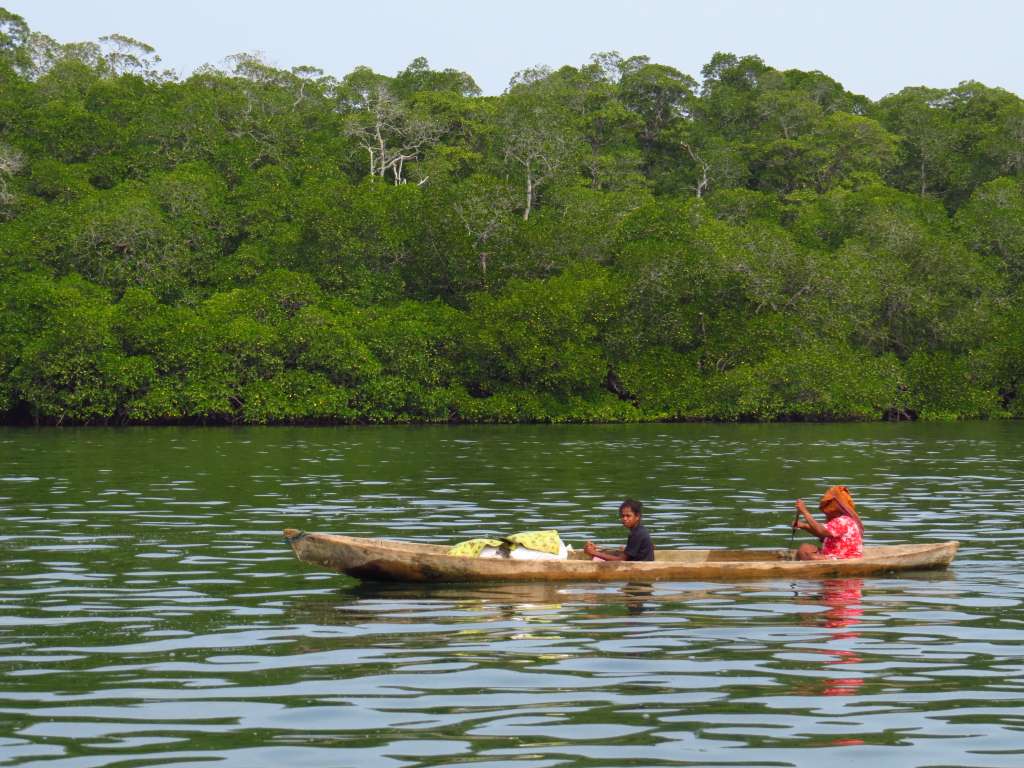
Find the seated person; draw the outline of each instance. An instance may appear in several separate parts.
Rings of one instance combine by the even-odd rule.
[[[584,548],[584,552],[595,560],[616,561],[654,561],[654,547],[650,536],[645,526],[641,522],[643,503],[627,497],[619,507],[619,516],[622,523],[629,531],[629,536],[625,547],[618,550],[611,551],[599,549],[591,541],[587,541]]]
[[[819,508],[826,516],[825,524],[820,523],[811,515],[802,499],[798,499],[796,503],[798,514],[793,523],[793,528],[806,530],[819,538],[823,543],[820,549],[809,543],[801,545],[797,550],[796,558],[802,560],[816,560],[858,558],[863,556],[863,525],[856,511],[852,497],[845,486],[831,486],[819,500]]]

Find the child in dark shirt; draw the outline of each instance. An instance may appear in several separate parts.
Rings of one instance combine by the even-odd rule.
[[[620,520],[630,533],[625,547],[615,551],[603,550],[595,546],[592,541],[587,541],[584,547],[584,552],[595,559],[609,561],[654,561],[654,547],[650,536],[647,530],[641,522],[643,503],[627,497],[619,507]]]

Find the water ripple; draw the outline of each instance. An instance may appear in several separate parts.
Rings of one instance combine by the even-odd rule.
[[[626,427],[4,431],[0,469],[4,521],[0,601],[0,765],[74,767],[126,765],[327,766],[544,766],[695,765],[798,766],[868,760],[880,766],[1018,766],[1024,763],[1024,585],[1020,577],[1023,424],[952,425],[643,425]],[[361,584],[297,564],[279,537],[286,526],[435,542],[553,526],[570,542],[623,540],[614,512],[622,495],[640,496],[659,546],[786,546],[793,501],[841,481],[853,488],[874,543],[958,538],[963,543],[954,571],[903,578],[727,584],[433,586]]]

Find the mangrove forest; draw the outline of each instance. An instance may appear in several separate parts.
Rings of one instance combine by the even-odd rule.
[[[1014,93],[968,80],[947,88],[911,86],[877,100],[854,94],[822,71],[777,70],[757,56],[718,53],[695,75],[637,56],[600,52],[578,66],[523,68],[500,96],[483,95],[468,72],[434,69],[421,57],[391,76],[363,67],[335,75],[309,65],[283,70],[252,54],[237,54],[183,76],[164,70],[150,45],[116,33],[94,42],[59,42],[0,8],[0,420],[9,424],[187,424],[865,420],[1007,418],[1024,416],[1024,101]]]

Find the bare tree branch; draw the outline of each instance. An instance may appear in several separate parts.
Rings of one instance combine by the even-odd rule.
[[[0,144],[0,206],[9,206],[14,200],[14,194],[10,190],[9,179],[21,171],[25,163],[25,159],[21,152],[7,145]]]
[[[353,136],[368,153],[370,175],[376,177],[392,176],[395,185],[405,183],[404,168],[406,162],[419,160],[421,151],[437,142],[444,131],[444,126],[427,118],[415,116],[390,93],[387,88],[382,85],[375,88],[368,96],[366,110],[354,117],[348,128],[349,135]]]

